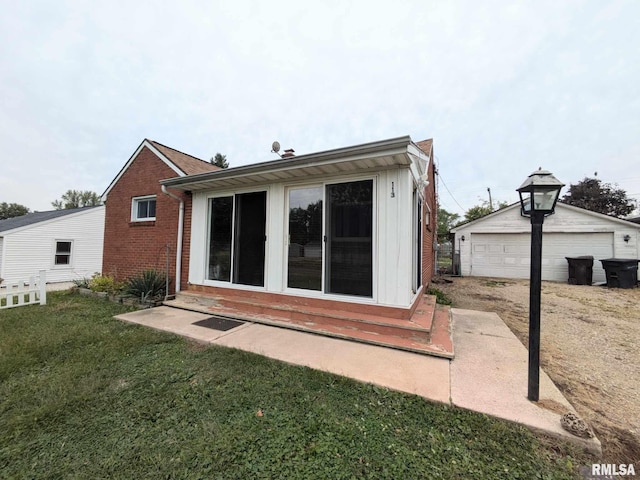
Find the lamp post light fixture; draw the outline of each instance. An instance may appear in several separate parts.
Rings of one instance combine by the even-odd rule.
[[[532,401],[539,401],[540,318],[541,280],[542,246],[542,226],[545,217],[554,213],[556,204],[564,184],[553,176],[551,172],[541,169],[532,173],[517,190],[520,196],[521,210],[521,215],[531,219],[531,248],[530,271],[529,336],[529,343],[528,394],[527,398]]]

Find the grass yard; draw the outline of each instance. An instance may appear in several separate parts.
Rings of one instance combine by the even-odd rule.
[[[126,311],[126,307],[98,299],[63,292],[49,294],[49,304],[0,311],[0,478],[237,478],[330,478],[559,479],[580,478],[573,472],[580,461],[569,456],[571,452],[544,446],[527,430],[474,413],[427,402],[421,398],[363,384],[337,376],[287,364],[235,350],[197,345],[175,336],[116,321],[111,316]]]

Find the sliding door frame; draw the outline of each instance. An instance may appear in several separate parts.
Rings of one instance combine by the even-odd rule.
[[[206,196],[206,229],[205,233],[206,237],[204,263],[204,283],[213,286],[254,290],[266,290],[268,261],[268,246],[269,216],[270,191],[268,187],[262,188],[242,189],[220,192]],[[263,281],[261,286],[238,283],[234,283],[235,277],[236,248],[237,244],[236,236],[237,228],[237,201],[236,196],[251,193],[261,193],[263,191],[265,195],[265,231],[264,254]],[[232,197],[231,228],[232,236],[230,254],[231,258],[230,269],[230,280],[218,280],[209,278],[210,274],[211,224],[211,200],[217,198],[225,198]]]
[[[282,279],[284,292],[290,294],[344,301],[345,300],[366,303],[373,303],[377,302],[378,242],[378,211],[377,192],[378,175],[358,175],[356,176],[345,176],[322,179],[316,182],[292,183],[284,185],[284,206],[285,210],[284,223],[283,274]],[[328,227],[327,222],[328,218],[327,205],[327,186],[332,185],[356,182],[361,181],[372,181],[372,218],[371,249],[372,295],[368,296],[334,293],[327,292],[327,284],[326,280],[327,270],[327,257]],[[288,287],[289,237],[290,191],[305,188],[320,188],[322,193],[322,232],[322,274],[320,290],[312,290]]]

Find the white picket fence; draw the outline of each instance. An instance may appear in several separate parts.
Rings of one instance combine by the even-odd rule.
[[[0,289],[0,309],[4,309],[21,306],[35,304],[46,305],[46,270],[40,270],[38,276],[31,276],[28,283],[22,281],[15,284],[9,284]]]

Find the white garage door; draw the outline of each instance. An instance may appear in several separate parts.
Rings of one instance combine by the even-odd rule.
[[[530,278],[530,234],[471,234],[471,275],[510,278]],[[613,233],[543,233],[542,279],[567,282],[568,276],[568,263],[565,257],[572,257],[590,255],[594,257],[593,274],[593,282],[606,282],[605,273],[598,259],[613,258]]]

